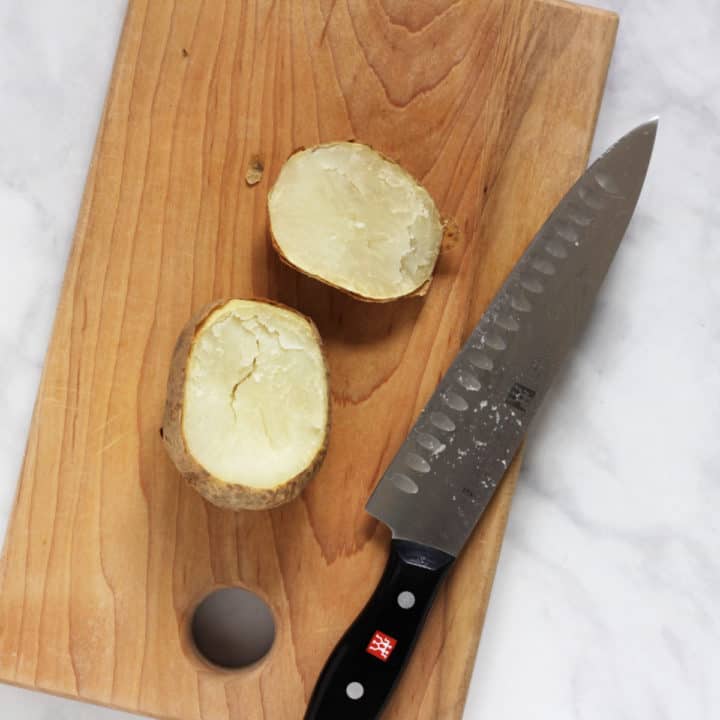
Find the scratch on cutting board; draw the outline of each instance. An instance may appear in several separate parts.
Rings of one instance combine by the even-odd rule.
[[[93,434],[101,432],[107,428],[112,423],[119,418],[123,417],[127,413],[121,412],[120,413],[116,413],[107,418],[98,426],[90,431],[90,434]]]
[[[132,435],[132,430],[121,434],[108,443],[98,451],[97,455],[102,455],[115,445],[119,443],[126,438]]]

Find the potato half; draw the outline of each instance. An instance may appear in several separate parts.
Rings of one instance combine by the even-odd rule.
[[[267,199],[273,243],[282,259],[302,272],[364,300],[382,302],[421,292],[426,288],[434,270],[443,237],[444,226],[436,205],[427,191],[404,169],[362,143],[338,142],[300,151],[291,156],[283,167]]]
[[[267,509],[294,499],[317,470],[325,454],[329,425],[329,396],[327,368],[318,332],[311,320],[291,309],[268,301],[228,299],[209,305],[187,324],[177,342],[169,374],[163,438],[172,460],[191,485],[213,504],[230,509]]]

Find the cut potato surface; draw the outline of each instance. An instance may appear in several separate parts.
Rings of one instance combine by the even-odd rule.
[[[272,507],[295,497],[317,468],[325,451],[329,417],[329,396],[326,367],[317,330],[310,320],[293,310],[269,302],[250,300],[227,300],[205,310],[187,326],[177,345],[169,380],[164,439],[179,469],[204,496],[218,505],[235,509]]]
[[[295,153],[286,163],[268,197],[268,204],[273,241],[282,258],[300,271],[366,300],[387,301],[418,292],[428,283],[434,270],[443,236],[443,223],[432,197],[410,174],[366,145],[348,142],[322,145]]]

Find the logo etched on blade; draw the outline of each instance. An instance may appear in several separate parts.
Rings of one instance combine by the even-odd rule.
[[[527,412],[530,403],[536,394],[536,391],[516,381],[511,388],[506,399],[506,404],[524,413]]]

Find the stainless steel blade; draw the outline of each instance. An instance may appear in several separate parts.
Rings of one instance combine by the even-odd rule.
[[[410,540],[457,555],[468,538],[502,478],[564,357],[584,326],[595,297],[629,223],[643,185],[657,129],[656,119],[631,131],[589,167],[549,217],[507,279],[451,366],[367,503],[368,512],[392,528],[394,538]]]

